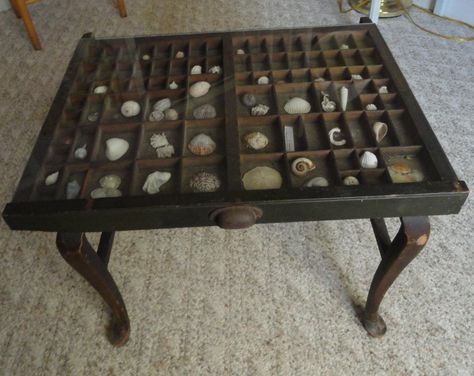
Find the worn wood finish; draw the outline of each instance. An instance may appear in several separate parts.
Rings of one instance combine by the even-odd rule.
[[[113,238],[113,234],[108,234],[102,238],[100,244],[101,253],[99,256],[94,250],[83,233],[58,233],[56,241],[57,247],[61,255],[66,261],[70,265],[90,283],[94,287],[111,309],[112,313],[112,319],[107,331],[108,338],[111,343],[116,346],[122,346],[127,342],[130,334],[130,325],[126,307],[119,290],[114,281],[107,268],[107,263],[110,253]]]
[[[426,244],[428,240],[430,232],[430,226],[428,217],[402,217],[400,230],[391,243],[389,243],[389,236],[383,219],[373,219],[372,222],[373,229],[382,255],[382,259],[373,279],[369,292],[363,318],[363,324],[368,333],[372,336],[379,337],[385,334],[386,330],[386,324],[378,312],[380,305],[385,294],[398,276],[405,268],[420,252]]]

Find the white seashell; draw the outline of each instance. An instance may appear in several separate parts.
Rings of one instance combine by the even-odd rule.
[[[71,180],[73,181],[68,182],[66,188],[66,198],[69,199],[74,199],[78,197],[79,193],[81,188],[79,184],[76,180]]]
[[[55,184],[58,180],[59,175],[59,171],[57,171],[47,176],[44,182],[46,186],[49,186]]]
[[[245,54],[245,51],[242,49],[237,49],[236,54],[241,55]]]
[[[159,192],[160,192],[160,187],[169,181],[171,177],[171,173],[167,172],[165,172],[155,171],[147,176],[146,180],[142,188],[144,192],[148,193],[149,194],[155,194]]]
[[[204,133],[200,133],[193,138],[188,144],[188,148],[193,154],[201,156],[209,155],[213,153],[216,148],[216,143],[212,140],[213,139]]]
[[[113,197],[118,197],[122,196],[122,194],[120,190],[100,187],[101,188],[94,189],[91,193],[91,198],[96,199],[100,198]]]
[[[342,44],[340,47],[340,49],[349,49],[349,45],[345,44]]]
[[[87,119],[90,122],[95,122],[99,119],[100,115],[100,113],[98,112],[90,112],[92,113],[88,114]]]
[[[115,161],[119,159],[124,155],[125,155],[129,148],[129,144],[126,140],[119,138],[111,138],[106,141],[106,147],[105,154],[108,160],[113,161]]]
[[[343,86],[340,89],[340,97],[341,107],[342,111],[346,111],[348,99],[348,93],[349,91],[347,87]]]
[[[289,114],[302,114],[309,113],[311,109],[311,106],[309,102],[304,99],[297,97],[292,97],[289,101],[288,100],[284,106],[284,110]]]
[[[366,151],[362,154],[361,159],[360,158],[362,168],[377,168],[378,164],[378,160],[375,154],[369,151]]]
[[[103,94],[107,92],[108,88],[106,85],[99,85],[101,86],[97,86],[94,90],[94,93],[97,94]]]
[[[380,143],[387,134],[388,132],[388,126],[386,123],[380,122],[375,122],[373,126],[373,130],[377,142]]]
[[[280,173],[276,170],[272,168],[265,166],[260,166],[252,169],[245,173],[242,180],[245,189],[248,190],[278,189],[281,188],[282,182],[283,181]]]
[[[174,154],[175,153],[174,146],[170,144],[165,146],[156,148],[157,158],[171,158]]]
[[[297,176],[304,176],[308,174],[308,173],[316,168],[315,164],[309,159],[304,157],[301,157],[294,160],[291,165],[291,169],[293,173]]]
[[[214,106],[210,104],[205,104],[200,106],[199,106],[193,110],[193,117],[196,119],[211,119],[215,118],[217,114],[216,110]]]
[[[269,112],[270,108],[270,107],[263,104],[259,104],[251,108],[251,115],[254,116],[261,116],[265,115]]]
[[[190,74],[194,75],[198,74],[202,74],[202,67],[199,65],[195,65],[191,68],[190,73]]]
[[[177,111],[175,109],[171,108],[170,108],[166,110],[165,109],[164,115],[166,120],[168,120],[172,121],[177,120],[179,116]]]
[[[352,80],[363,80],[363,77],[361,75],[357,74],[352,74],[351,76]]]
[[[81,147],[77,148],[74,152],[74,157],[78,159],[82,160],[86,158],[88,153],[86,147],[87,146],[86,144]]]
[[[175,56],[176,59],[179,59],[184,58],[185,55],[183,51],[177,51],[176,55]]]
[[[196,98],[203,96],[208,93],[211,86],[209,82],[203,81],[199,81],[190,86],[189,93],[192,97]]]
[[[151,59],[150,55],[146,54],[145,53],[142,57],[142,60],[147,61],[149,61]]]
[[[335,102],[330,100],[328,95],[327,94],[323,94],[323,100],[321,103],[322,108],[324,112],[334,112],[336,109],[336,104]]]
[[[249,148],[251,148],[255,150],[260,150],[266,147],[267,146],[269,141],[267,137],[263,134],[259,132],[253,132],[246,134],[244,137],[245,142]]]
[[[316,77],[314,80],[314,82],[323,82],[326,80],[324,78],[320,77]]]
[[[366,106],[366,110],[369,111],[375,111],[377,110],[377,106],[374,104],[367,104]]]
[[[121,183],[121,179],[118,175],[110,174],[111,175],[106,175],[102,177],[99,181],[99,185],[103,188],[110,189],[118,189]]]
[[[211,66],[213,67],[209,68],[208,72],[212,74],[218,74],[222,73],[222,68],[220,66],[216,65],[217,66]]]
[[[190,180],[190,186],[194,192],[215,192],[220,188],[221,184],[220,180],[217,175],[208,172],[202,171],[192,176]]]
[[[257,79],[257,84],[262,85],[266,85],[270,83],[270,81],[268,77],[266,76],[262,76]]]
[[[342,146],[346,144],[346,140],[343,138],[343,134],[340,128],[336,127],[336,128],[331,129],[328,133],[329,138],[331,143],[332,144],[336,146]]]
[[[153,148],[157,148],[169,145],[169,143],[168,141],[165,133],[160,133],[162,134],[153,134],[150,139],[150,143]]]
[[[351,186],[358,185],[360,184],[358,179],[356,177],[352,176],[348,176],[343,179],[343,184],[347,186]]]
[[[163,112],[171,107],[171,102],[170,98],[164,98],[160,100],[159,100],[154,104],[153,109],[155,111],[159,111]]]
[[[127,117],[131,117],[135,116],[139,114],[141,109],[140,104],[135,101],[131,100],[123,103],[121,107],[121,112],[123,116]]]
[[[174,81],[172,81],[169,85],[169,89],[173,89],[173,90],[178,88],[178,84]]]
[[[304,184],[305,187],[325,187],[329,186],[329,183],[327,179],[323,177],[319,176],[311,179]]]
[[[163,120],[165,116],[163,112],[158,110],[155,110],[150,113],[149,118],[148,120],[151,122],[155,122]]]
[[[378,90],[378,93],[383,94],[388,94],[388,90],[387,86],[383,85],[385,86],[381,86]]]

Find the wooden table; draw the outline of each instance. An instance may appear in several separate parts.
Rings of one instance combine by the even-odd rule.
[[[363,218],[370,218],[382,258],[370,288],[363,320],[364,328],[373,336],[383,335],[387,329],[378,311],[384,295],[394,280],[427,243],[430,228],[427,216],[458,213],[467,197],[469,189],[456,176],[430,127],[376,26],[363,19],[360,25],[198,34],[152,36],[121,39],[98,39],[86,34],[78,44],[13,199],[5,208],[2,216],[13,230],[57,231],[57,246],[63,258],[98,291],[113,311],[108,339],[115,345],[123,345],[129,337],[130,325],[123,299],[107,267],[115,231],[124,230],[218,225],[223,228],[245,228],[257,223]],[[188,145],[200,132],[210,136],[216,147],[207,155],[195,155]],[[156,194],[144,193],[143,184],[154,171],[171,173],[171,177]],[[106,193],[120,191],[121,197],[91,198],[91,192],[103,191],[106,175],[117,175],[121,182]],[[111,160],[106,141],[113,137],[127,141],[128,149],[117,160]],[[165,135],[174,152],[165,159],[149,141],[156,134]],[[243,182],[257,166],[274,175],[252,181],[265,184],[262,190]],[[167,97],[176,112],[157,122],[156,103]],[[254,150],[246,142],[246,135],[255,132],[264,135],[268,143],[263,149]],[[401,227],[395,238],[390,240],[384,221],[385,217],[401,217]],[[202,172],[208,173],[205,188],[220,186],[213,192],[196,191],[198,186],[190,183]],[[213,118],[196,119],[195,108],[210,103],[216,112]],[[86,239],[85,232],[103,232],[97,253]],[[305,101],[299,113],[288,113],[287,101],[296,96]],[[210,90],[202,97],[193,97],[193,84],[206,81]],[[138,114],[133,115],[134,106],[123,116],[122,104],[131,100],[139,104]],[[243,103],[244,94],[252,94],[256,104]],[[257,103],[268,113],[252,116]],[[303,168],[303,172],[291,168],[297,158]],[[317,177],[316,186],[306,187],[309,181]],[[376,123],[383,123],[381,134],[374,127]],[[86,156],[76,154],[85,144]],[[343,87],[347,88],[347,104],[343,96]]]

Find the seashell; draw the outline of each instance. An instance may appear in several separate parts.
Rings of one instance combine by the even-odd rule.
[[[87,146],[86,144],[81,147],[77,148],[74,152],[74,157],[78,159],[82,160],[86,158],[88,153],[86,147]]]
[[[245,106],[250,107],[252,107],[256,105],[257,104],[257,100],[254,94],[247,93],[242,96],[242,102]]]
[[[388,94],[389,91],[388,90],[387,86],[383,85],[385,86],[381,86],[378,90],[378,93],[383,94]]]
[[[281,188],[282,182],[282,178],[280,173],[276,170],[272,168],[265,166],[260,166],[252,169],[246,172],[242,178],[244,189],[249,190],[277,189]]]
[[[95,87],[95,88],[93,92],[95,93],[93,94],[103,94],[107,92],[108,88],[106,85],[102,85]]]
[[[262,85],[266,85],[270,83],[270,81],[268,77],[266,76],[262,76],[257,79],[257,84]]]
[[[90,122],[95,122],[99,120],[100,113],[98,112],[92,112],[88,114],[87,119]]]
[[[193,114],[194,118],[197,119],[211,119],[216,117],[216,110],[214,106],[210,104],[204,104],[194,109]]]
[[[175,56],[176,59],[179,59],[184,58],[185,55],[183,51],[177,51],[176,55]]]
[[[164,116],[166,120],[168,120],[172,121],[177,120],[179,116],[177,111],[175,109],[171,108],[170,108],[166,110],[165,109]]]
[[[361,75],[357,74],[352,74],[351,77],[352,80],[363,80],[363,77]]]
[[[106,147],[105,154],[108,160],[113,161],[115,161],[119,159],[124,155],[125,155],[129,148],[129,144],[126,140],[119,138],[111,138],[106,141]]]
[[[178,88],[178,84],[174,81],[172,81],[169,85],[169,89],[172,89],[173,90]]]
[[[254,116],[261,116],[265,115],[269,112],[270,108],[270,107],[263,104],[259,104],[251,108],[251,115]]]
[[[202,171],[192,176],[190,180],[190,185],[191,189],[195,192],[215,192],[220,188],[221,184],[220,180],[216,174]]]
[[[193,154],[201,156],[209,155],[213,153],[216,148],[216,143],[212,140],[213,139],[204,133],[200,133],[193,138],[188,144],[188,148]]]
[[[145,53],[142,57],[142,60],[147,61],[149,61],[151,59],[150,55],[146,54]]]
[[[314,82],[323,82],[326,80],[324,78],[320,77],[316,77],[314,80]]]
[[[332,144],[336,146],[342,146],[346,144],[346,140],[344,139],[343,134],[340,128],[336,127],[336,128],[331,129],[328,133],[329,138],[331,143]]]
[[[175,153],[174,146],[170,144],[162,147],[156,148],[157,158],[171,158],[174,154]]]
[[[358,185],[360,184],[358,179],[356,177],[352,176],[348,176],[343,179],[343,184],[347,186],[351,186]]]
[[[146,180],[142,188],[144,192],[148,193],[149,194],[155,194],[159,192],[160,192],[160,187],[169,181],[171,177],[171,173],[167,172],[164,172],[156,171],[152,173],[151,173],[147,176]]]
[[[122,196],[122,194],[120,190],[100,187],[100,188],[95,189],[91,192],[90,196],[94,199],[110,197],[118,197]]]
[[[110,189],[118,189],[121,183],[121,179],[118,175],[110,174],[111,175],[106,175],[102,177],[99,181],[99,185],[103,188]]]
[[[203,96],[208,93],[211,86],[208,82],[204,81],[199,81],[190,86],[189,93],[192,97],[196,98]]]
[[[170,98],[164,98],[159,100],[154,104],[153,109],[153,111],[159,111],[163,112],[168,109],[171,108],[171,102]]]
[[[340,97],[341,107],[342,111],[346,111],[348,99],[348,93],[349,91],[347,87],[343,86],[340,89]]]
[[[140,104],[135,101],[131,100],[123,103],[121,107],[121,112],[123,116],[127,117],[131,117],[135,116],[139,114],[141,109]]]
[[[344,50],[345,49],[349,49],[349,45],[345,44],[343,44],[340,46],[341,47],[339,48]]]
[[[253,149],[256,150],[260,150],[266,147],[267,146],[269,141],[267,137],[263,134],[259,132],[253,132],[246,134],[244,137],[245,142],[248,147]]]
[[[58,180],[59,175],[59,171],[57,171],[51,174],[46,177],[44,182],[46,186],[49,186],[55,184]]]
[[[297,176],[304,176],[316,168],[315,164],[309,159],[304,157],[301,157],[294,160],[291,165],[291,169],[293,173]]]
[[[150,122],[154,122],[163,120],[165,116],[163,112],[158,110],[155,110],[150,113],[148,121],[149,120]]]
[[[323,111],[328,112],[334,112],[336,109],[336,104],[335,102],[330,100],[328,95],[327,94],[323,94],[323,100],[321,103],[321,104]]]
[[[373,130],[377,142],[380,143],[387,134],[388,132],[388,127],[386,123],[376,121],[373,125]]]
[[[362,155],[360,160],[362,168],[377,168],[378,164],[378,160],[375,154],[369,151],[365,151]]]
[[[190,73],[191,75],[202,74],[202,67],[199,65],[195,65],[191,68]]]
[[[242,49],[237,49],[236,54],[241,55],[245,54],[245,51]]]
[[[76,180],[72,180],[67,183],[66,190],[66,198],[69,199],[74,199],[78,197],[79,193],[81,188],[79,184]]]
[[[294,97],[289,100],[288,100],[284,106],[284,110],[289,114],[302,114],[309,113],[311,109],[311,106],[309,102],[302,98],[296,97]]]
[[[325,187],[329,186],[329,182],[328,181],[325,177],[318,176],[311,179],[304,184],[304,187]]]
[[[424,178],[423,174],[420,171],[413,169],[409,166],[403,163],[395,163],[389,166],[388,165],[388,170],[393,183],[408,183],[419,182],[423,180]]]
[[[375,111],[377,110],[377,106],[374,104],[367,104],[366,106],[366,110],[369,111]]]
[[[216,65],[217,66],[211,66],[213,67],[209,68],[208,73],[214,74],[218,74],[222,73],[222,68],[220,66]]]
[[[153,134],[150,139],[150,143],[153,148],[159,148],[170,144],[169,143],[168,141],[165,133],[160,133],[162,134]]]

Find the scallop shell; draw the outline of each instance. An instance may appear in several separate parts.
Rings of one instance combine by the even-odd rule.
[[[129,144],[126,140],[119,138],[111,138],[106,141],[106,147],[105,154],[108,160],[113,161],[115,161],[119,159],[124,155],[125,155],[129,148]]]
[[[236,54],[241,55],[245,54],[245,51],[242,49],[237,49]]]
[[[267,114],[269,112],[270,108],[270,107],[263,104],[259,104],[251,108],[251,115],[254,116],[263,116]]]
[[[330,100],[328,95],[327,94],[323,94],[323,100],[321,103],[322,108],[324,112],[334,112],[336,109],[336,104],[335,102]]]
[[[289,114],[302,114],[309,113],[311,109],[311,106],[309,102],[302,98],[296,97],[294,97],[289,100],[288,100],[284,106],[284,110]]]
[[[203,81],[198,81],[191,86],[189,90],[189,94],[193,97],[195,98],[203,96],[208,93],[211,86],[209,82]]]
[[[377,142],[380,143],[387,134],[388,132],[388,125],[385,123],[376,121],[373,125],[373,130]]]
[[[347,87],[343,86],[340,89],[340,99],[342,111],[346,111],[348,99],[348,93],[349,91]]]
[[[191,75],[202,74],[202,67],[199,65],[195,65],[191,68],[190,73]]]
[[[105,94],[107,92],[108,88],[106,85],[102,85],[95,87],[94,92],[94,94]]]
[[[197,119],[211,119],[215,118],[217,114],[214,106],[210,104],[204,104],[194,109],[193,114],[194,118]]]
[[[165,109],[164,116],[166,120],[168,120],[172,121],[177,120],[179,116],[177,111],[175,109],[171,108],[170,108],[166,110]]]
[[[378,160],[375,154],[369,151],[365,151],[362,155],[360,160],[362,168],[377,168],[378,164]]]
[[[381,86],[378,90],[378,93],[383,94],[388,94],[389,91],[388,90],[387,86],[383,85],[385,86]]]
[[[360,184],[358,179],[356,177],[352,176],[348,176],[343,179],[343,184],[347,186],[351,186],[358,185]]]
[[[94,199],[110,197],[118,197],[122,196],[122,194],[120,190],[100,187],[100,188],[95,189],[91,192],[90,196]]]
[[[106,175],[102,177],[99,181],[99,185],[103,188],[110,189],[118,189],[121,183],[121,179],[118,175],[112,174],[108,175]]]
[[[47,186],[49,186],[55,184],[58,180],[59,175],[59,171],[57,171],[49,175],[45,178],[44,184]]]
[[[174,81],[172,81],[169,85],[169,89],[172,89],[173,90],[178,88],[178,84]]]
[[[276,170],[272,168],[265,166],[261,166],[253,168],[245,173],[242,179],[245,190],[256,190],[273,189],[277,189],[281,188],[282,182],[282,178],[280,173]]]
[[[352,80],[363,80],[363,77],[361,75],[357,74],[352,74],[351,76]]]
[[[213,153],[216,148],[216,143],[212,140],[213,139],[204,133],[200,133],[193,138],[188,144],[188,148],[193,154],[201,156],[209,155]]]
[[[304,184],[305,187],[325,187],[329,186],[329,182],[328,181],[325,177],[318,176],[311,179]]]
[[[260,132],[253,132],[246,134],[244,137],[245,142],[248,147],[253,149],[256,150],[260,150],[264,148],[268,145],[269,140],[268,139],[265,135]]]
[[[262,85],[266,85],[270,83],[270,81],[268,77],[266,76],[262,76],[257,79],[257,84]]]
[[[124,102],[121,107],[121,112],[124,117],[132,117],[137,115],[140,113],[141,107],[139,103],[135,101],[131,100]]]
[[[164,98],[159,100],[154,104],[153,109],[153,111],[159,111],[163,112],[168,109],[171,108],[171,102],[170,98]]]
[[[375,111],[377,110],[377,106],[376,105],[371,103],[372,104],[367,104],[366,106],[366,110],[369,111]]]
[[[304,176],[316,168],[315,164],[309,159],[304,157],[301,157],[294,160],[291,165],[291,169],[293,173],[297,176]]]
[[[213,67],[209,68],[208,73],[214,74],[218,74],[222,73],[222,68],[220,66],[216,65],[217,66],[211,66]]]
[[[217,175],[208,172],[202,171],[192,176],[190,182],[190,186],[194,192],[215,192],[220,188],[221,184],[220,180]]]
[[[159,110],[155,110],[150,113],[148,121],[149,120],[150,122],[154,122],[163,120],[164,118],[165,117],[163,112]]]
[[[79,184],[76,180],[72,180],[67,183],[66,190],[66,198],[69,199],[74,199],[78,197],[79,193],[81,188]]]
[[[176,55],[175,53],[175,58],[178,59],[184,58],[185,55],[183,51],[177,51]]]
[[[74,157],[78,159],[82,160],[86,158],[88,153],[86,147],[87,146],[86,144],[81,147],[77,148],[74,152]]]
[[[340,128],[336,127],[336,128],[331,129],[328,133],[329,138],[331,143],[332,144],[336,146],[342,146],[346,144],[346,140],[343,138],[343,134]]]
[[[159,192],[160,192],[160,187],[169,181],[171,177],[171,173],[167,172],[165,172],[155,171],[147,176],[146,180],[142,188],[144,192],[148,193],[149,194],[155,194]]]

